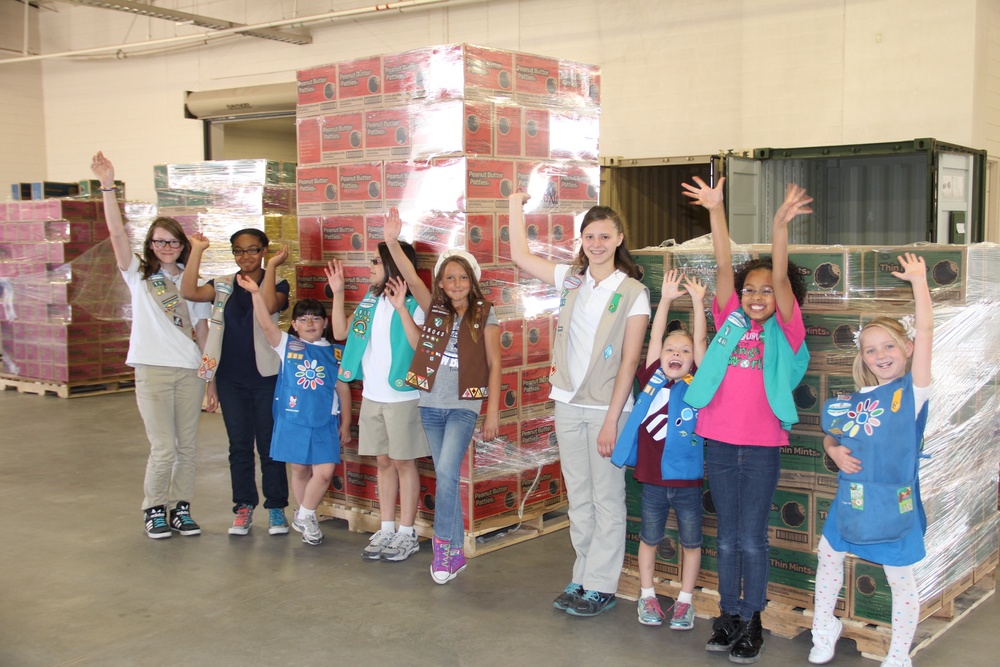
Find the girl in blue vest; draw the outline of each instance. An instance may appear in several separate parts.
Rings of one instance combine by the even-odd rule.
[[[404,284],[399,309],[390,301],[388,285],[392,279],[401,275],[390,248],[413,264],[417,257],[411,244],[398,241],[401,224],[397,209],[391,208],[385,226],[385,241],[378,244],[377,254],[370,259],[369,290],[352,315],[339,377],[344,382],[363,380],[363,389],[359,420],[359,455],[376,457],[381,528],[372,535],[361,556],[369,560],[402,561],[420,549],[414,526],[420,489],[416,459],[430,455],[430,451],[421,427],[418,405],[419,392],[404,382],[413,354],[413,345],[408,340],[401,316],[403,311],[419,326],[424,322],[424,312]],[[395,524],[397,497],[400,505],[400,524],[397,532]]]
[[[901,270],[891,275],[912,284],[915,308],[915,330],[911,336],[902,322],[881,315],[865,325],[856,338],[859,350],[852,369],[858,392],[826,402],[823,415],[824,448],[840,469],[836,499],[831,505],[819,545],[810,662],[823,665],[833,659],[835,646],[844,624],[834,616],[834,607],[843,582],[846,552],[883,565],[892,595],[892,631],[889,651],[882,667],[910,667],[909,649],[919,620],[919,597],[912,566],[925,557],[924,538],[927,522],[920,498],[917,471],[930,391],[933,316],[924,260],[908,252],[898,258]]]
[[[238,285],[252,294],[255,316],[268,341],[281,359],[273,405],[274,427],[271,451],[272,458],[291,464],[293,494],[299,506],[291,526],[302,534],[303,543],[316,546],[325,539],[319,527],[316,511],[329,486],[336,464],[340,463],[340,444],[350,442],[351,400],[348,385],[336,380],[343,346],[332,344],[332,334],[324,305],[315,299],[303,299],[296,304],[292,313],[293,323],[288,333],[282,332],[273,321],[256,281],[237,274]]]
[[[482,428],[483,440],[496,439],[499,427],[499,403],[501,370],[499,324],[491,303],[485,299],[479,281],[481,270],[475,258],[464,250],[451,249],[442,254],[436,263],[432,293],[420,280],[412,263],[400,254],[395,255],[400,270],[427,316],[422,330],[400,309],[405,286],[398,280],[390,284],[390,297],[403,317],[411,343],[416,349],[406,382],[420,389],[420,417],[434,461],[436,480],[433,557],[430,573],[435,584],[446,584],[466,568],[463,511],[460,494],[460,470],[485,400],[486,412]]]
[[[642,515],[638,561],[641,590],[637,606],[639,623],[660,626],[665,617],[654,590],[654,571],[657,549],[663,539],[669,511],[673,506],[679,527],[679,540],[683,550],[681,591],[674,606],[670,626],[672,630],[689,630],[693,628],[694,611],[692,598],[700,567],[702,535],[703,438],[695,434],[697,412],[684,401],[695,367],[705,356],[707,327],[703,301],[706,289],[702,282],[671,269],[663,278],[660,302],[652,323],[645,364],[637,373],[638,384],[643,388],[620,436],[611,460],[615,465],[634,465],[634,478],[642,484]],[[673,301],[682,296],[685,290],[691,296],[694,333],[680,328],[667,332],[667,314]],[[686,283],[681,290],[682,277]]]
[[[716,266],[716,293],[712,312],[717,332],[687,393],[687,403],[700,410],[695,431],[706,440],[707,473],[718,520],[718,567],[721,615],[713,621],[713,633],[706,645],[708,651],[728,652],[731,662],[756,663],[763,645],[760,615],[765,605],[769,569],[768,518],[778,480],[780,447],[788,443],[788,431],[798,419],[792,393],[806,371],[809,356],[804,343],[805,331],[799,307],[806,293],[799,271],[788,260],[788,225],[797,215],[811,213],[810,198],[802,187],[789,183],[784,200],[773,220],[771,258],[754,260],[733,271],[730,242],[723,204],[723,177],[713,189],[696,177],[693,185],[684,183],[685,195],[709,211]]]
[[[559,317],[553,345],[550,398],[555,401],[554,419],[562,470],[568,496],[571,540],[576,554],[571,583],[552,601],[555,608],[576,616],[594,616],[614,607],[619,577],[624,558],[626,512],[624,471],[609,460],[632,405],[631,389],[650,313],[648,290],[638,280],[639,272],[626,247],[623,224],[613,209],[595,205],[580,220],[581,248],[572,264],[557,264],[530,251],[522,212],[529,195],[517,192],[509,197],[511,257],[521,270],[561,290]]]

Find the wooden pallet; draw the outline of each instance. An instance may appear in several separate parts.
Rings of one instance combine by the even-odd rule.
[[[43,396],[49,394],[53,394],[61,398],[75,398],[121,392],[134,391],[135,385],[134,377],[130,375],[91,381],[85,381],[69,383],[62,383],[32,379],[9,375],[0,374],[0,389],[15,389],[20,393],[25,393]]]
[[[481,555],[565,528],[569,525],[568,516],[564,511],[556,510],[542,514],[538,514],[527,517],[503,527],[477,531],[466,531],[464,542],[465,554],[468,559]],[[324,501],[317,509],[317,515],[321,518],[345,520],[351,532],[360,532],[373,533],[380,529],[381,519],[379,513],[363,508],[356,508]],[[433,523],[418,518],[414,524],[418,537],[429,539],[433,537]]]
[[[992,570],[980,572],[976,583],[970,585],[966,579],[956,583],[939,596],[922,605],[921,620],[912,644],[911,656],[926,647],[995,593],[996,583],[996,566],[994,562]],[[813,610],[798,606],[796,602],[771,599],[761,616],[762,624],[773,636],[791,639],[812,628]],[[841,637],[853,640],[864,657],[881,660],[887,655],[891,637],[891,628],[842,617],[844,627]],[[717,591],[702,587],[696,587],[693,597],[696,617],[709,619],[719,614],[719,596]],[[637,571],[625,569],[619,581],[618,596],[631,600],[638,599],[640,586]],[[655,580],[654,587],[658,594],[675,599],[680,590],[680,583],[675,581]]]

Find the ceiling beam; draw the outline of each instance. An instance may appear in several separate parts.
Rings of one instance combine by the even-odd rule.
[[[70,0],[74,4],[119,11],[170,21],[175,23],[188,24],[216,30],[228,30],[254,37],[298,45],[312,44],[312,36],[301,32],[268,28],[254,28],[230,21],[155,6],[150,4],[125,0]],[[248,28],[244,31],[238,29],[242,27]]]

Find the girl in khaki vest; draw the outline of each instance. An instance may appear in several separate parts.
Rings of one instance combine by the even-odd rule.
[[[522,212],[529,195],[519,192],[510,197],[510,244],[512,260],[524,271],[562,291],[558,323],[554,338],[550,396],[555,402],[555,426],[563,475],[568,494],[571,538],[576,554],[571,583],[554,599],[553,606],[575,616],[593,616],[615,606],[618,580],[624,556],[626,514],[624,472],[609,460],[632,405],[631,390],[650,313],[648,292],[638,280],[639,272],[626,247],[623,224],[612,209],[595,205],[583,217],[580,228],[581,248],[572,265],[558,264],[530,252]]]

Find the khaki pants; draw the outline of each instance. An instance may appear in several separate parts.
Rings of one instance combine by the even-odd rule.
[[[194,491],[195,457],[197,433],[206,382],[197,376],[197,370],[160,366],[136,365],[135,370],[137,403],[151,447],[145,474],[143,509],[161,505],[172,505],[178,501],[190,501]]]
[[[618,468],[597,452],[597,437],[607,414],[605,410],[581,408],[556,401],[554,415],[561,465],[569,503],[570,535],[576,555],[572,580],[587,589],[607,593],[616,593],[624,559],[626,519],[625,492],[625,470]],[[629,413],[623,412],[618,423],[619,434],[627,420]]]

